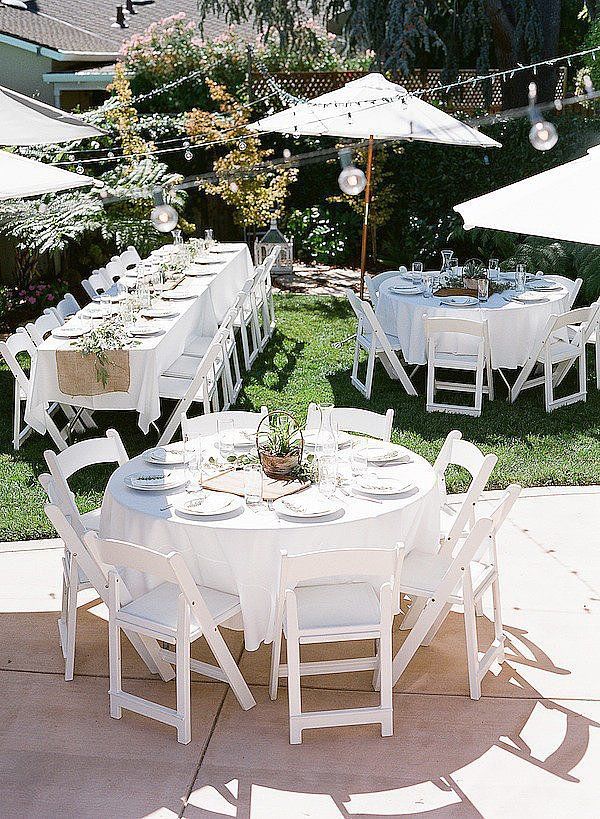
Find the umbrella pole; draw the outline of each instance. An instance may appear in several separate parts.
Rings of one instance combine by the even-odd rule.
[[[360,298],[364,299],[364,282],[366,269],[367,257],[368,224],[371,195],[371,182],[373,153],[374,139],[372,134],[369,139],[367,158],[367,167],[366,180],[365,197],[364,216],[362,234],[361,261],[360,294]]]

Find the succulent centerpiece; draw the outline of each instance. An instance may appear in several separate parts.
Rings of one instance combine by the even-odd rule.
[[[283,411],[275,411],[264,417],[258,426],[256,439],[258,455],[263,471],[269,478],[287,481],[294,478],[299,474],[302,461],[304,442],[302,432],[293,415]]]

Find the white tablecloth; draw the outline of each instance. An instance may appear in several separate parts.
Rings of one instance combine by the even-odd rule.
[[[166,330],[163,335],[142,339],[130,351],[130,385],[127,392],[102,394],[93,396],[71,396],[63,394],[59,389],[55,354],[57,350],[69,350],[71,341],[50,337],[39,347],[31,372],[31,388],[25,411],[25,421],[41,433],[45,433],[44,410],[53,401],[94,410],[136,410],[139,414],[139,426],[146,434],[151,423],[160,417],[160,400],[158,392],[158,377],[182,354],[187,343],[192,337],[213,335],[247,279],[252,275],[253,266],[247,245],[240,245],[238,250],[229,254],[214,254],[218,272],[205,276],[187,277],[182,285],[197,294],[196,299],[168,302],[179,314],[176,318],[154,321]]]
[[[495,294],[481,307],[456,308],[442,305],[440,299],[434,296],[427,298],[421,295],[408,296],[390,292],[390,288],[405,280],[398,278],[387,279],[381,286],[376,312],[378,318],[385,332],[399,337],[404,358],[409,364],[426,364],[426,346],[423,316],[452,316],[477,320],[487,319],[490,339],[492,366],[496,369],[506,368],[513,369],[523,366],[539,338],[549,317],[566,312],[574,282],[568,279],[556,276],[549,277],[562,285],[562,290],[545,294],[546,301],[526,305],[505,300],[502,294]],[[476,343],[467,337],[449,334],[441,341],[444,351],[454,353],[471,353]]]
[[[377,503],[355,497],[339,496],[343,506],[342,515],[333,520],[301,522],[280,519],[275,512],[265,507],[258,511],[247,510],[227,519],[197,519],[180,516],[172,509],[160,510],[184,491],[180,489],[166,493],[137,491],[127,488],[122,481],[127,474],[149,468],[140,456],[114,472],[107,486],[102,507],[100,532],[103,536],[132,541],[156,548],[182,551],[197,582],[216,589],[240,595],[246,649],[255,651],[261,642],[272,640],[273,621],[280,569],[280,550],[284,548],[290,553],[337,547],[365,547],[388,546],[402,540],[408,550],[416,548],[435,552],[439,547],[440,507],[439,492],[432,465],[415,454],[411,464],[385,467],[385,475],[410,478],[418,488],[414,494]],[[145,592],[147,585],[140,577],[128,573],[125,579],[133,593]],[[317,492],[312,486],[307,492]]]

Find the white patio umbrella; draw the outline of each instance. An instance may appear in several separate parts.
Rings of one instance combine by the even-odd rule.
[[[0,150],[0,200],[34,196],[68,189],[91,186],[95,182],[93,178],[73,173],[58,167]]]
[[[16,92],[0,85],[0,145],[9,146],[27,146],[76,141],[89,137],[104,135],[103,131],[66,112]]]
[[[362,139],[369,139],[367,162],[367,182],[365,192],[365,211],[363,225],[361,263],[361,297],[364,290],[364,276],[366,267],[367,233],[371,188],[371,172],[374,140],[406,140],[485,148],[502,147],[499,143],[416,96],[411,95],[405,88],[389,81],[380,73],[372,73],[307,102],[298,104],[249,125],[250,129],[260,132],[274,132],[295,135],[327,136]]]
[[[600,145],[589,150],[586,156],[457,205],[453,208],[463,217],[465,228],[482,227],[550,238],[600,245],[600,233],[597,210],[600,187]]]

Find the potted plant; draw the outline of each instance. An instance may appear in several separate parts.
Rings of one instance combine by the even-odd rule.
[[[258,454],[262,468],[267,477],[277,480],[292,480],[298,475],[303,453],[303,438],[301,430],[294,417],[289,413],[281,411],[276,411],[265,416],[259,425],[256,438]]]
[[[469,260],[464,264],[462,273],[463,279],[463,286],[467,289],[478,291],[478,280],[488,278],[487,270],[482,261],[474,258]]]

